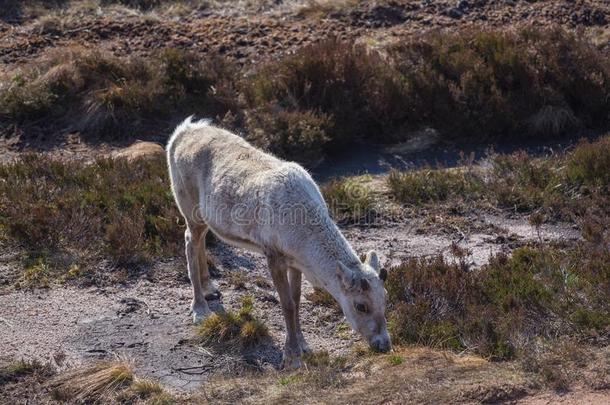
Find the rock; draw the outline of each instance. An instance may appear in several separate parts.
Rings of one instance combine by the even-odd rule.
[[[115,151],[111,156],[115,159],[125,159],[129,161],[141,158],[152,158],[158,156],[164,156],[165,152],[164,148],[160,145],[156,143],[151,142],[137,141],[137,142],[126,148]]]

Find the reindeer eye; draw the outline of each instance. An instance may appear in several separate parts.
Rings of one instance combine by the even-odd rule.
[[[354,305],[356,306],[355,307],[358,312],[364,313],[368,313],[368,309],[366,305],[364,304],[358,303]]]

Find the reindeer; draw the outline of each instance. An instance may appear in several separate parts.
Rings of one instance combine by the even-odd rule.
[[[326,289],[339,304],[350,326],[367,340],[373,350],[385,352],[392,349],[385,318],[386,294],[383,283],[387,275],[374,251],[369,251],[363,264],[332,220],[319,189],[307,171],[295,163],[283,161],[252,146],[240,137],[205,121],[193,122],[190,116],[174,130],[166,148],[172,189],[178,207],[186,222],[185,240],[188,273],[193,289],[192,311],[194,324],[199,323],[212,313],[206,300],[221,295],[210,277],[206,258],[205,235],[209,231],[228,244],[264,254],[279,298],[286,324],[286,336],[282,365],[285,369],[301,367],[301,354],[310,351],[302,333],[299,318],[302,275],[315,286]]]

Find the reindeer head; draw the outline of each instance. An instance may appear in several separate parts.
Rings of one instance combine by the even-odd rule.
[[[386,352],[391,349],[391,341],[387,330],[385,314],[386,300],[386,292],[383,284],[388,274],[385,269],[381,269],[378,257],[373,250],[367,254],[365,262],[357,265],[347,266],[341,262],[337,263],[337,273],[343,293],[339,300],[343,312],[352,328],[366,338],[371,348],[377,351]]]

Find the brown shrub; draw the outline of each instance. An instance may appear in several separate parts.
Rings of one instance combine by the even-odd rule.
[[[610,136],[607,136],[595,142],[591,142],[584,140],[569,154],[567,161],[567,178],[572,182],[579,186],[586,186],[590,188],[602,188],[605,193],[610,192]]]
[[[47,256],[67,251],[86,257],[107,256],[119,265],[141,262],[158,256],[177,255],[181,253],[182,233],[178,223],[180,216],[171,195],[164,157],[135,160],[131,162],[124,160],[99,160],[90,164],[60,161],[39,155],[25,155],[18,161],[0,166],[0,222],[3,232],[26,249],[31,257]]]
[[[578,125],[591,126],[606,126],[608,122],[610,83],[610,63],[596,48],[576,36],[561,29],[527,29],[515,31],[494,31],[466,30],[450,34],[438,32],[406,41],[393,47],[390,52],[407,90],[406,95],[411,100],[412,112],[408,117],[411,124],[427,125],[441,130],[447,137],[480,139],[486,137],[514,138],[534,134],[538,136],[555,136],[566,132]]]
[[[545,249],[519,248],[509,257],[501,254],[492,258],[489,264],[478,270],[470,269],[462,262],[450,263],[440,257],[433,259],[411,260],[391,270],[386,285],[391,306],[388,316],[394,341],[406,343],[419,343],[461,350],[468,349],[493,359],[506,359],[517,355],[539,339],[551,340],[561,336],[599,336],[602,342],[607,334],[610,316],[608,280],[610,273],[610,252],[597,250],[594,254],[586,253],[588,247],[584,245],[567,251],[551,248]]]
[[[172,122],[194,113],[210,116],[223,116],[234,107],[234,96],[232,86],[233,68],[226,62],[213,56],[202,59],[192,54],[174,49],[164,50],[149,58],[138,57],[118,58],[104,52],[67,48],[57,50],[25,67],[7,74],[0,87],[0,116],[5,115],[8,119],[21,124],[44,126],[46,132],[69,129],[80,131],[86,135],[92,135],[115,139],[127,135],[132,136],[151,131],[165,134],[170,130]]]
[[[247,106],[251,109],[256,109],[260,106],[273,106],[266,110],[254,110],[253,114],[267,114],[279,111],[309,111],[331,119],[327,133],[330,137],[328,148],[336,148],[369,135],[378,135],[388,130],[385,126],[388,122],[388,117],[399,115],[400,103],[393,103],[394,99],[400,101],[398,94],[401,88],[393,84],[393,78],[387,64],[378,53],[370,51],[363,46],[331,39],[300,49],[297,53],[277,62],[270,63],[245,80],[243,88]],[[250,131],[254,130],[259,119],[251,122]]]
[[[249,112],[246,122],[250,130],[247,138],[256,145],[284,158],[307,164],[314,165],[322,159],[326,144],[330,139],[327,134],[330,126],[330,119],[325,115],[309,111],[292,111],[278,110],[274,112],[269,112],[270,106]]]

